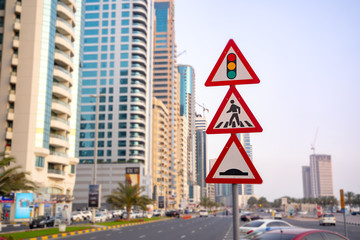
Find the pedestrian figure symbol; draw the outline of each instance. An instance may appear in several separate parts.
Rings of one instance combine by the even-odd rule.
[[[232,114],[228,123],[230,126],[235,127],[235,122],[233,122],[234,118],[238,126],[240,126],[240,122],[239,118],[238,114],[239,115],[241,111],[240,107],[234,104],[234,100],[232,100],[230,101],[231,105],[230,108],[226,113],[232,112]]]

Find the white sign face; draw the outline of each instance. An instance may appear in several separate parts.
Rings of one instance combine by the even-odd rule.
[[[218,70],[211,81],[214,82],[224,81],[224,79],[228,79],[228,81],[243,80],[253,79],[252,78],[252,77],[240,59],[235,52],[235,51],[231,46],[230,48],[227,55],[228,56],[234,54],[236,57],[236,76],[235,74],[234,80],[230,78],[227,76],[228,72],[228,61],[226,56],[220,65],[220,66]]]
[[[242,156],[234,142],[233,142],[230,147],[227,153],[224,157],[213,177],[214,178],[228,178],[235,179],[233,178],[246,179],[253,179],[255,178],[252,172]]]

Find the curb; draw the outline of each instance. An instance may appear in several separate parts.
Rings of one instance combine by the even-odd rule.
[[[22,222],[24,223],[15,223],[5,224],[1,224],[2,229],[3,228],[6,227],[16,227],[25,226],[29,226],[29,224],[27,223]]]
[[[115,225],[111,226],[99,227],[95,227],[91,229],[82,230],[70,232],[56,234],[45,236],[38,237],[25,239],[26,240],[42,240],[53,239],[70,236],[85,234],[91,233],[104,231],[114,229],[120,228],[127,227],[144,224],[151,223],[168,220],[169,219],[166,219],[162,220],[152,221],[146,222],[142,222],[123,224]]]

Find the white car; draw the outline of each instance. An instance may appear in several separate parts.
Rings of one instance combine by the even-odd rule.
[[[208,211],[204,210],[200,210],[199,215],[201,217],[208,217]]]
[[[107,218],[107,214],[103,212],[97,212],[95,215],[95,222],[106,222]]]
[[[86,219],[84,220],[90,220],[92,217],[92,213],[88,210],[84,211],[81,211],[82,216]]]
[[[294,227],[294,226],[286,222],[281,220],[267,219],[263,219],[261,220],[257,220],[249,222],[240,227],[240,231],[239,232],[240,236],[245,236],[249,234],[258,229],[263,229],[271,227],[286,227],[284,228]]]
[[[274,215],[274,219],[282,219],[283,215],[282,217],[282,213],[278,212],[277,211]]]
[[[329,225],[334,225],[335,227],[336,223],[336,219],[334,215],[330,213],[326,213],[322,215],[319,220],[319,225],[324,225],[328,224]]]
[[[72,222],[76,222],[83,221],[83,217],[80,213],[76,212],[73,212],[71,215],[71,220]]]
[[[136,214],[135,213],[131,211],[130,214],[130,219],[135,219],[136,218]],[[127,213],[128,212],[124,211],[122,217],[123,219],[127,219]]]

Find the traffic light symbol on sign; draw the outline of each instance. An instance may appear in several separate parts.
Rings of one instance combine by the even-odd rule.
[[[233,53],[231,53],[227,55],[227,77],[230,79],[234,79],[236,76],[236,55]]]

